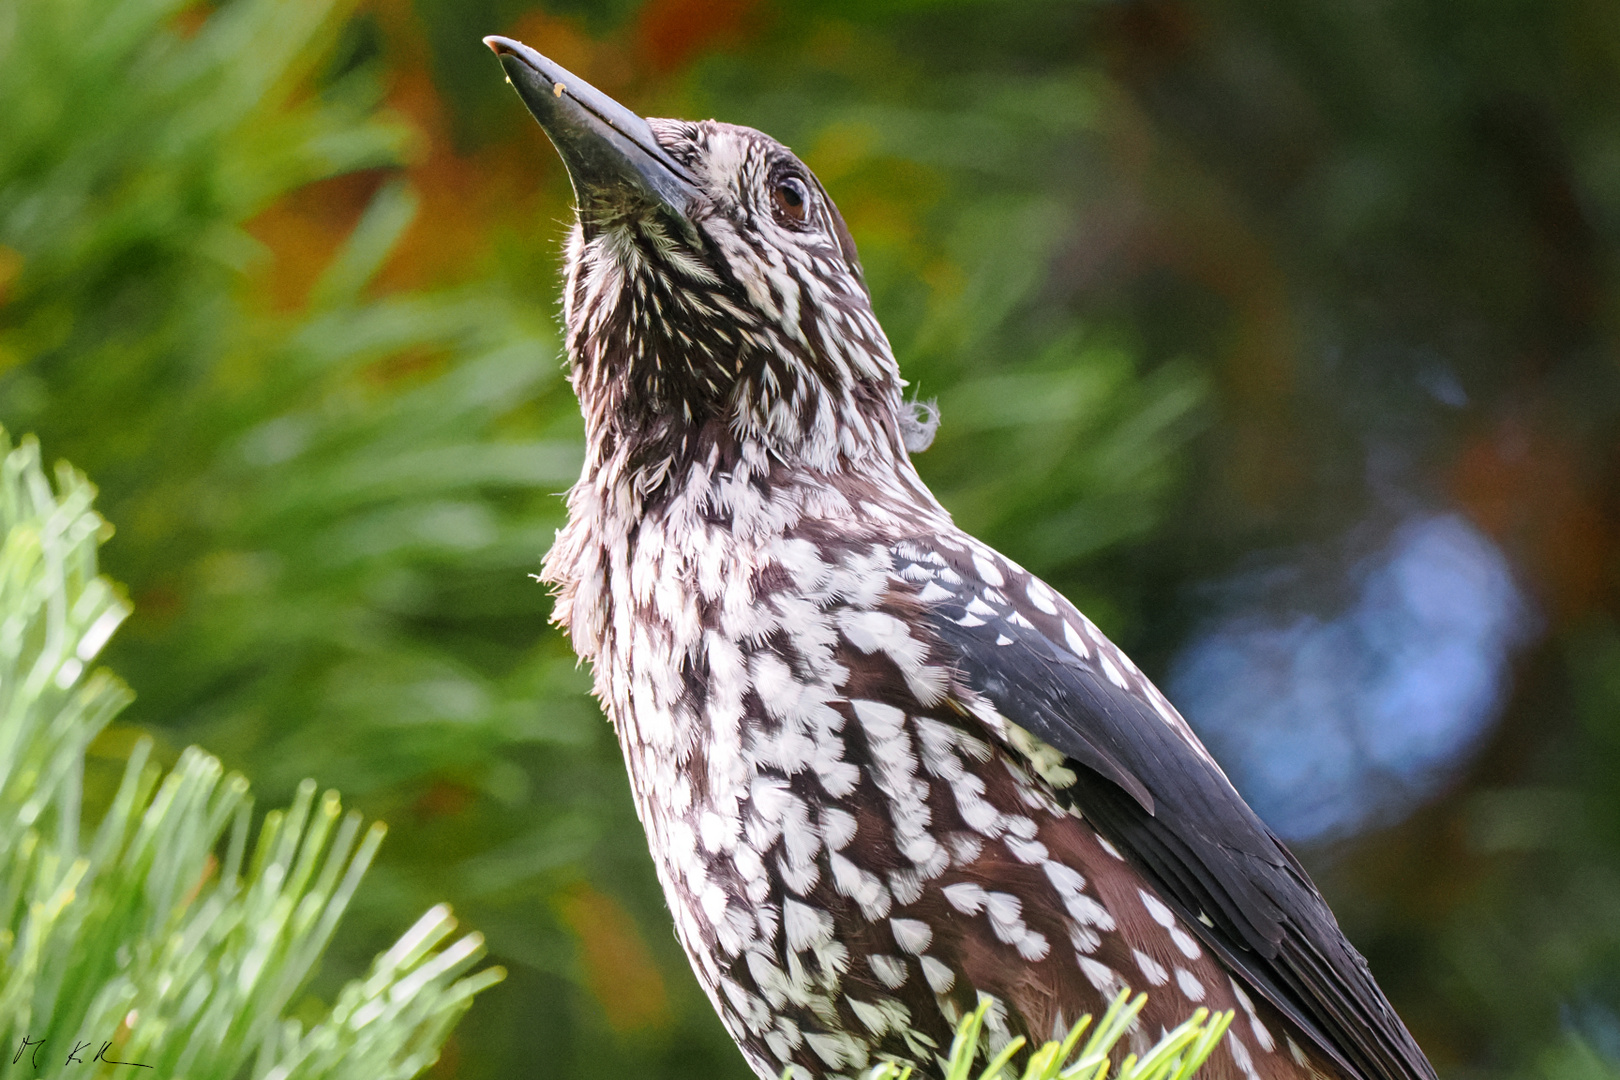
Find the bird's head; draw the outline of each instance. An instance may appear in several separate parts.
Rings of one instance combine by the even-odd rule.
[[[752,129],[717,122],[643,119],[519,41],[486,37],[518,93],[558,150],[572,180],[579,214],[567,249],[564,313],[574,384],[594,437],[618,445],[634,441],[646,464],[751,445],[790,463],[828,471],[870,458],[903,456],[903,443],[917,449],[927,423],[900,400],[900,377],[889,344],[874,316],[853,240],[838,210],[814,175],[787,147]]]

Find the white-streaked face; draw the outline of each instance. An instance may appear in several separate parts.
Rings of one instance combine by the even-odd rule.
[[[893,444],[899,410],[899,374],[888,342],[875,318],[850,235],[838,211],[807,167],[782,145],[754,130],[721,123],[649,119],[659,143],[695,176],[697,193],[682,219],[659,205],[595,201],[583,206],[569,246],[565,309],[569,350],[586,415],[643,431],[671,422],[692,427],[719,422],[739,439],[759,438],[788,449],[818,469],[861,455],[877,441]]]

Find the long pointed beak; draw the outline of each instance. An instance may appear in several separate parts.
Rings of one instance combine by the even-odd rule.
[[[518,95],[546,133],[567,166],[579,208],[584,211],[625,203],[646,202],[662,205],[682,220],[689,220],[689,208],[698,192],[694,175],[659,145],[647,121],[523,43],[497,35],[482,39],[498,57]]]

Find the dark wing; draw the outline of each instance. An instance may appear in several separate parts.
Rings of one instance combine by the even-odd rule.
[[[1433,1080],[1435,1072],[1375,983],[1362,956],[1345,939],[1323,898],[1296,859],[1246,804],[1173,707],[1087,619],[1045,584],[966,535],[915,537],[894,546],[895,570],[910,582],[962,680],[1007,719],[1083,766],[1063,794],[1148,877],[1216,953],[1351,1075],[1379,1080]]]

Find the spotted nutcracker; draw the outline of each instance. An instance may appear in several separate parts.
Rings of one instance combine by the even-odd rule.
[[[1435,1075],[1298,862],[1247,806],[1173,706],[1091,622],[1053,589],[954,525],[909,460],[930,425],[902,400],[899,368],[873,312],[851,234],[819,181],[788,149],[757,131],[713,121],[644,120],[522,43],[494,36],[485,41],[567,164],[579,209],[566,249],[564,313],[571,378],[586,421],[586,461],[543,576],[557,588],[556,617],[593,668],[595,690],[614,725],[677,934],[715,1008],[761,1078],[850,1076],[884,1058],[933,1071],[958,1019],[988,994],[991,1049],[1020,1034],[1040,1043],[1131,987],[1150,996],[1129,1043],[1138,1050],[1202,1005],[1238,1015],[1204,1077],[1431,1080]]]

